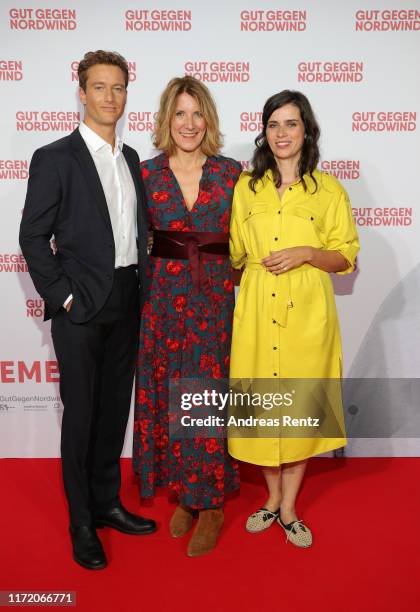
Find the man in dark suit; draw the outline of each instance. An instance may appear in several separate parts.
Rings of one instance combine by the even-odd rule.
[[[61,452],[64,484],[70,512],[70,528],[74,560],[87,569],[101,569],[108,562],[94,527],[109,526],[125,533],[139,535],[153,532],[156,528],[155,522],[129,513],[120,503],[120,460],[129,412],[135,365],[141,296],[146,283],[147,231],[144,193],[137,152],[124,144],[116,134],[116,125],[124,110],[127,98],[128,68],[126,60],[116,53],[98,51],[87,53],[79,65],[80,99],[85,108],[84,120],[72,134],[37,150],[32,157],[26,200],[20,230],[20,244],[36,289],[45,301],[45,320],[52,318],[51,331],[60,371],[60,392],[64,408],[62,425]],[[55,237],[56,251],[54,256],[50,246],[51,235]]]

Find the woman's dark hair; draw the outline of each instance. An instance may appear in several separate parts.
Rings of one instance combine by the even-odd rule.
[[[293,104],[299,109],[301,118],[304,124],[305,132],[305,137],[298,166],[298,173],[306,192],[307,186],[304,179],[304,174],[308,173],[314,182],[316,192],[317,182],[313,173],[317,166],[320,156],[318,144],[320,130],[309,101],[301,92],[289,90],[285,90],[270,97],[264,105],[262,116],[263,130],[255,140],[256,148],[253,155],[251,177],[249,183],[250,188],[255,192],[255,186],[269,168],[272,171],[276,187],[280,187],[282,183],[282,178],[273,154],[266,139],[266,131],[268,122],[273,112],[287,104]]]

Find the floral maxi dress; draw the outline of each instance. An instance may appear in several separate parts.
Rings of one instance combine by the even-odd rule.
[[[221,506],[227,493],[239,488],[238,467],[227,453],[226,440],[213,438],[175,439],[169,438],[169,379],[190,378],[228,378],[230,345],[234,299],[233,272],[228,257],[204,262],[211,289],[210,298],[202,292],[193,291],[192,279],[188,260],[150,257],[148,273],[150,286],[142,312],[136,386],[136,400],[134,422],[133,467],[140,480],[140,492],[143,497],[153,497],[155,486],[168,486],[178,494],[180,503],[193,508],[208,508]],[[233,189],[241,170],[238,162],[221,156],[209,157],[204,164],[198,197],[190,212],[186,206],[179,186],[164,153],[142,163],[141,170],[146,189],[148,213],[151,229],[158,230],[228,233]]]

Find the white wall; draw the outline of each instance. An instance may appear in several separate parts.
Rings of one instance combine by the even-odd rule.
[[[119,126],[126,142],[138,150],[142,159],[153,155],[150,132],[160,93],[169,79],[190,72],[206,79],[217,102],[225,139],[225,153],[244,162],[250,159],[258,129],[258,115],[267,97],[285,88],[300,89],[310,98],[322,128],[322,157],[325,162],[345,160],[350,164],[349,178],[342,180],[358,213],[361,247],[358,272],[350,278],[336,278],[337,301],[341,319],[346,373],[356,377],[419,377],[419,281],[418,196],[419,138],[417,126],[419,107],[418,67],[420,15],[413,2],[352,0],[340,4],[332,0],[284,2],[239,0],[204,2],[165,0],[139,4],[117,0],[36,3],[29,1],[0,3],[0,66],[1,110],[0,175],[1,217],[0,231],[1,333],[0,455],[7,457],[47,457],[59,455],[59,426],[62,408],[58,396],[53,350],[49,333],[49,323],[44,324],[37,302],[33,316],[27,315],[32,301],[39,299],[19,257],[18,230],[26,189],[27,170],[33,150],[68,133],[78,122],[77,81],[73,79],[74,65],[88,49],[118,50],[134,65],[126,116]],[[418,454],[419,446],[415,440],[351,440],[346,452],[351,455]],[[235,71],[219,72],[227,62],[235,62]],[[404,420],[400,403],[390,407]],[[365,399],[364,410],[368,412],[375,397]],[[374,405],[373,418],[380,418],[381,405]],[[61,12],[60,16],[46,13],[46,5]],[[175,15],[151,14],[170,10],[181,12]],[[126,454],[130,454],[131,434],[127,434]],[[401,209],[396,217],[385,209]],[[50,113],[68,113],[64,119]]]

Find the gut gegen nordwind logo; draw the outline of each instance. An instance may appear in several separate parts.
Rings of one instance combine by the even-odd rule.
[[[417,111],[399,110],[395,111],[354,111],[352,114],[352,132],[371,132],[375,133],[392,132],[414,132],[417,128]]]
[[[146,8],[140,9],[127,9],[125,12],[125,31],[150,32],[162,31],[171,32],[184,32],[192,30],[192,11],[183,9],[171,9],[167,10]]]
[[[0,159],[0,180],[26,180],[29,175],[29,164],[28,160],[10,159]]]
[[[16,111],[16,131],[21,132],[70,132],[75,130],[78,126],[80,122],[80,112],[76,111],[58,110],[20,110]]]
[[[251,111],[247,110],[245,111],[241,111],[239,117],[239,126],[240,132],[261,132],[263,128],[262,117],[262,111]]]
[[[227,83],[244,83],[249,81],[251,77],[250,65],[249,61],[226,60],[220,61],[201,60],[197,61],[190,60],[185,62],[184,66],[185,76],[191,76],[205,83],[216,83],[220,82]]]
[[[338,60],[322,61],[316,60],[300,61],[297,66],[297,81],[300,83],[315,83],[322,84],[337,83],[341,84],[346,83],[359,83],[363,81],[364,77],[364,65],[363,61],[357,60],[344,61]]]
[[[21,81],[23,78],[23,64],[22,60],[0,59],[0,81]]]
[[[0,273],[4,272],[9,273],[28,273],[28,267],[26,261],[21,253],[0,253]]]
[[[321,169],[341,180],[356,180],[360,178],[360,169],[361,165],[360,160],[352,159],[331,159],[329,160],[322,160],[321,165]]]
[[[77,23],[76,10],[71,8],[61,8],[57,7],[49,8],[35,8],[31,7],[25,8],[20,7],[9,9],[9,26],[11,30],[24,30],[69,31],[74,31],[77,27]]]
[[[29,318],[44,318],[44,311],[45,307],[44,300],[39,297],[37,298],[31,298],[27,299],[25,303],[26,309],[26,316]]]
[[[300,9],[265,10],[257,9],[248,9],[240,11],[240,32],[302,32],[306,30],[307,26],[307,11]]]
[[[385,9],[381,10],[377,9],[360,9],[355,14],[355,30],[358,32],[384,32],[407,31],[420,31],[420,10],[416,9],[409,9],[395,8],[393,9]]]
[[[128,128],[129,132],[134,132],[153,133],[156,127],[157,113],[156,111],[146,110],[140,111],[130,111],[127,116],[128,120]]]

